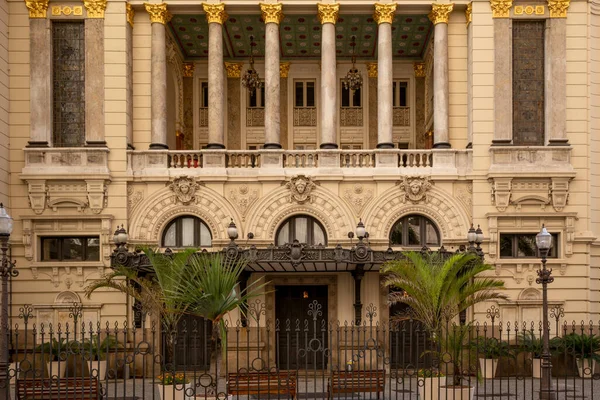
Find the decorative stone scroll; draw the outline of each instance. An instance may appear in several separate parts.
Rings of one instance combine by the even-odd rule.
[[[197,183],[194,179],[186,176],[181,176],[175,179],[167,186],[172,190],[174,194],[173,199],[173,204],[179,202],[184,205],[188,205],[197,200],[195,195],[196,191],[201,185]]]
[[[405,201],[415,204],[422,202],[427,202],[427,191],[431,188],[432,184],[429,177],[420,176],[412,177],[404,176],[402,181],[398,182],[397,185],[399,185],[404,192]]]
[[[312,198],[311,193],[318,183],[314,182],[311,177],[308,177],[304,175],[299,175],[292,178],[289,182],[285,183],[285,185],[290,191],[289,202],[297,202],[298,204],[302,204],[308,202],[312,202]]]

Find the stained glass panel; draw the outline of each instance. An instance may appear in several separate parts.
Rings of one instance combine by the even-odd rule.
[[[55,147],[76,147],[84,145],[85,141],[85,38],[84,21],[52,22],[53,48],[53,142]]]
[[[513,20],[513,145],[544,145],[544,87],[545,83],[544,76],[544,41],[545,21],[541,20],[532,21],[522,20]]]

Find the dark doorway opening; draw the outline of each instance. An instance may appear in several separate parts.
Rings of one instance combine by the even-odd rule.
[[[203,318],[190,315],[184,315],[178,323],[173,352],[172,356],[167,353],[167,362],[173,363],[175,370],[192,369],[208,369],[210,365],[211,347],[212,323]],[[164,344],[167,340],[166,333],[162,335]]]
[[[429,368],[432,364],[432,354],[425,351],[431,348],[430,334],[423,327],[422,323],[411,318],[409,305],[401,303],[397,303],[389,307],[390,317],[390,360],[391,368],[398,369],[410,369]]]
[[[324,285],[300,285],[296,286],[276,286],[276,296],[275,316],[279,323],[279,329],[277,333],[277,358],[279,368],[284,370],[293,369],[323,369],[327,367],[327,360],[326,351],[328,343],[328,287]]]

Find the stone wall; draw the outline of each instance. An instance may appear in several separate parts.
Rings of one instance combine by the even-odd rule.
[[[592,280],[591,285],[592,293],[590,293],[592,301],[600,302],[600,242],[598,232],[600,232],[600,157],[597,156],[600,154],[600,2],[593,0],[590,4],[591,13],[590,36],[588,40],[590,50],[589,52],[590,70],[589,76],[590,92],[591,96],[589,105],[590,113],[589,138],[590,136],[590,177],[591,183],[590,187],[591,191],[590,201],[591,211],[591,229],[595,237],[592,243],[590,253],[590,276]],[[600,312],[598,307],[594,307],[593,311],[597,319],[598,312]]]
[[[8,66],[9,58],[8,53],[9,33],[8,26],[9,22],[8,17],[9,8],[6,0],[0,0],[0,201],[8,207],[10,206],[9,199],[9,98],[9,79]]]

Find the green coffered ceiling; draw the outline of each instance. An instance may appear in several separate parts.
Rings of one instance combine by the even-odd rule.
[[[320,59],[321,39],[321,26],[316,15],[289,15],[284,17],[280,25],[280,46],[282,59]],[[356,35],[356,44],[355,51],[357,58],[368,59],[377,59],[377,26],[371,15],[340,15],[336,28],[336,50],[338,58],[348,58],[352,56],[351,38]],[[251,52],[250,35],[254,36],[254,56],[258,58],[264,57],[264,45],[265,25],[260,15],[230,15],[224,26],[224,58],[229,59],[248,58]],[[393,43],[393,53],[396,58],[421,59],[433,25],[424,13],[416,15],[397,15],[392,27]],[[187,59],[205,58],[208,54],[208,26],[204,14],[176,14],[168,25],[176,38],[183,53]]]

